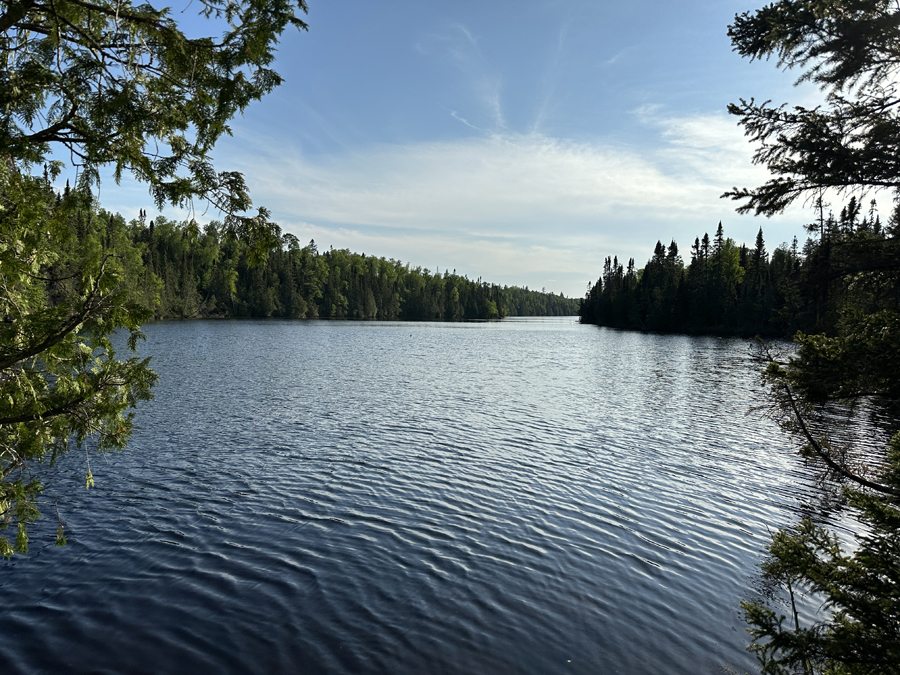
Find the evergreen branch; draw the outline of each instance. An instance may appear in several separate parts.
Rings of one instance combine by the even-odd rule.
[[[792,413],[809,445],[818,457],[823,461],[836,473],[858,484],[881,493],[895,496],[896,492],[889,487],[869,480],[852,472],[844,466],[835,462],[831,456],[812,435],[800,410],[797,402],[787,383],[781,382],[780,386],[789,403]]]
[[[42,341],[26,349],[17,351],[0,358],[0,371],[8,369],[40,354],[55,346],[61,342],[80,325],[93,313],[99,308],[95,303],[100,291],[100,281],[105,273],[106,262],[112,255],[108,255],[103,258],[100,272],[94,282],[93,288],[85,299],[80,310],[69,317],[58,330],[53,332]]]
[[[37,2],[33,0],[22,0],[22,2],[11,4],[6,13],[0,16],[0,33],[5,32],[26,16],[28,12],[37,6],[39,6]]]
[[[97,392],[90,393],[73,399],[41,413],[26,413],[14,416],[6,417],[0,417],[0,425],[43,421],[56,416],[73,412],[76,408],[91,398]]]

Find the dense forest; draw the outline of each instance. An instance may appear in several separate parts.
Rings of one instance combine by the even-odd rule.
[[[294,235],[282,234],[279,245],[271,247],[263,262],[255,265],[246,241],[222,234],[220,224],[214,221],[202,228],[194,222],[177,223],[159,216],[147,223],[144,215],[128,224],[122,216],[99,209],[83,208],[76,210],[70,225],[81,242],[95,241],[97,246],[114,252],[125,268],[125,276],[132,298],[152,312],[155,319],[211,317],[249,317],[441,320],[456,321],[501,318],[505,316],[551,316],[576,315],[579,305],[578,300],[551,293],[491,284],[446,271],[439,273],[391,260],[334,248],[320,252],[314,241],[302,247]],[[79,199],[68,190],[57,200]]]
[[[806,333],[834,333],[843,307],[852,305],[872,311],[898,303],[900,289],[872,274],[850,279],[847,271],[866,272],[866,257],[876,263],[900,233],[900,213],[894,213],[884,227],[872,201],[867,213],[853,196],[837,216],[825,213],[826,205],[819,203],[819,220],[807,227],[810,235],[801,249],[795,236],[791,244],[781,244],[769,254],[761,228],[752,248],[725,237],[721,221],[712,239],[708,233],[696,238],[690,250],[690,261],[686,265],[674,239],[667,247],[658,240],[653,255],[642,269],[636,269],[633,258],[624,267],[617,258],[606,258],[601,278],[590,286],[579,312],[583,323],[650,331],[785,336],[800,330]]]

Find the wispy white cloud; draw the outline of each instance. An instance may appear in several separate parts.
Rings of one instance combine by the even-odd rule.
[[[643,146],[626,146],[611,139],[587,143],[548,137],[540,134],[480,134],[459,140],[398,145],[376,144],[337,154],[311,156],[285,149],[284,142],[242,134],[239,140],[254,152],[242,152],[229,162],[244,170],[257,201],[269,205],[284,224],[298,224],[338,245],[382,255],[407,258],[415,264],[453,266],[473,272],[483,259],[485,266],[478,274],[535,273],[547,278],[594,277],[606,254],[645,260],[657,239],[676,238],[684,247],[723,218],[729,234],[740,241],[751,241],[760,221],[734,215],[733,204],[719,198],[731,186],[758,185],[766,179],[765,170],[750,163],[751,150],[734,122],[725,115],[667,116],[661,108],[646,107],[635,112],[648,137]],[[790,222],[791,236],[798,231],[802,216],[789,215],[780,222]],[[771,247],[791,237],[776,232],[766,237]],[[560,291],[582,293],[583,283],[572,281]],[[763,223],[767,231],[778,228],[771,220]]]
[[[476,126],[471,123],[465,118],[460,115],[457,111],[451,109],[450,113],[451,117],[468,127],[477,131],[485,133],[489,133],[489,131]]]
[[[599,66],[611,66],[619,62],[624,58],[626,54],[635,50],[636,48],[635,46],[631,46],[617,52],[611,57],[600,62]]]
[[[500,131],[507,127],[502,101],[503,79],[485,56],[480,47],[478,38],[466,25],[459,23],[451,23],[445,33],[421,36],[415,43],[415,49],[424,56],[448,59],[463,78],[470,93],[471,105],[481,113],[489,118],[494,129]]]
[[[557,90],[560,74],[563,66],[567,34],[569,30],[570,18],[563,21],[558,30],[555,48],[551,50],[538,84],[540,102],[537,108],[530,131],[533,134],[539,134],[547,118],[556,113],[560,102],[560,97]]]
[[[767,173],[764,168],[752,165],[752,149],[737,123],[737,118],[723,114],[670,115],[660,106],[647,105],[637,109],[635,114],[645,128],[654,129],[658,132],[661,142],[652,149],[655,164],[668,175],[679,177],[693,176],[720,186],[720,192],[736,183],[751,185],[766,179]],[[733,181],[731,185],[722,185],[725,179]]]
[[[283,144],[254,139],[255,156],[241,158],[247,173],[258,184],[257,191],[277,200],[289,212],[305,219],[429,230],[497,231],[511,237],[534,229],[551,220],[565,218],[570,232],[601,223],[701,217],[706,213],[722,211],[719,195],[732,184],[752,184],[766,177],[763,171],[750,165],[750,150],[737,129],[728,120],[713,116],[669,119],[641,110],[648,132],[662,136],[662,146],[653,149],[626,147],[611,141],[591,143],[567,141],[538,134],[496,134],[475,136],[463,140],[399,145],[374,144],[354,152],[312,158],[299,152],[286,156]]]
[[[453,28],[461,33],[472,47],[477,50],[478,48],[478,41],[468,28],[465,25],[458,23],[451,24]]]
[[[237,127],[237,138],[219,148],[220,164],[244,171],[256,203],[268,206],[284,229],[307,241],[397,259],[433,269],[453,269],[474,278],[582,295],[586,282],[598,276],[604,256],[634,257],[640,265],[649,257],[654,241],[676,239],[686,252],[694,237],[713,230],[719,218],[725,221],[727,235],[749,243],[762,223],[770,249],[801,231],[799,225],[809,218],[800,207],[777,222],[735,216],[732,205],[718,196],[732,185],[755,186],[767,179],[765,171],[750,164],[751,149],[732,120],[724,115],[670,116],[659,107],[645,107],[634,112],[649,137],[644,147],[628,146],[613,141],[577,142],[534,134],[478,134],[461,140],[400,145],[374,144],[329,154],[307,155],[277,140]],[[133,219],[140,205],[150,206],[145,186],[129,180],[102,194],[104,206]],[[196,212],[167,208],[163,215],[175,219],[196,217],[203,222],[221,217],[199,204]]]

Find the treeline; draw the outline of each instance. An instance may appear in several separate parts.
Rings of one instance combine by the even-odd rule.
[[[853,284],[852,272],[866,272],[867,260],[894,254],[900,228],[900,212],[891,216],[887,227],[883,227],[873,201],[867,214],[861,214],[861,205],[853,196],[837,216],[824,213],[826,207],[819,202],[819,221],[807,227],[811,235],[800,251],[796,236],[791,245],[782,244],[769,254],[761,227],[753,247],[737,245],[733,239],[725,237],[721,221],[712,240],[707,233],[695,239],[690,251],[690,262],[686,265],[674,239],[667,247],[658,241],[651,259],[639,270],[632,259],[624,266],[615,258],[606,257],[602,276],[588,290],[579,311],[582,322],[621,328],[666,332],[763,335],[790,335],[799,330],[809,333],[834,333],[842,307],[852,304],[867,312],[896,305],[900,291],[891,284],[879,285],[877,276],[868,275]]]
[[[117,261],[124,266],[124,277],[134,300],[152,311],[155,319],[214,317],[255,317],[462,321],[533,315],[575,315],[580,301],[555,294],[493,284],[448,272],[438,273],[399,262],[335,249],[320,252],[314,241],[303,247],[292,234],[284,234],[262,263],[253,265],[248,244],[234,237],[222,236],[217,222],[201,228],[194,222],[177,223],[159,216],[147,224],[145,216],[127,223],[119,214],[88,208],[79,210],[71,225],[83,243],[93,240],[114,253]]]

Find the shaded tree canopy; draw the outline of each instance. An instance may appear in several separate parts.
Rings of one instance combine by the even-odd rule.
[[[305,0],[203,0],[198,9],[208,25],[222,27],[221,37],[188,37],[174,20],[169,9],[156,9],[148,4],[135,5],[127,0],[3,0],[0,4],[0,53],[4,62],[0,75],[0,153],[22,166],[38,165],[63,151],[79,171],[79,188],[88,189],[98,183],[100,167],[112,166],[117,182],[125,171],[148,185],[156,205],[187,205],[198,196],[225,214],[225,225],[236,234],[271,244],[272,231],[265,208],[250,216],[244,214],[252,205],[242,174],[214,169],[208,153],[223,134],[230,134],[229,120],[271,91],[283,80],[271,67],[279,37],[287,27],[307,28],[297,13],[307,11]]]
[[[222,25],[221,37],[188,38],[167,10],[125,1],[40,0],[0,1],[0,53],[3,59],[0,82],[0,153],[22,166],[39,165],[64,151],[79,172],[79,188],[89,189],[99,181],[99,168],[111,165],[117,182],[125,171],[147,184],[158,207],[168,204],[185,206],[198,196],[225,214],[225,224],[237,235],[270,243],[273,235],[265,208],[250,216],[243,214],[253,205],[241,173],[215,170],[208,154],[223,134],[230,134],[229,120],[279,85],[282,79],[271,67],[279,37],[287,27],[307,28],[295,13],[306,12],[306,0],[204,0],[199,9],[210,25]]]
[[[132,429],[130,409],[149,397],[156,377],[145,360],[119,358],[110,336],[120,328],[128,331],[127,347],[134,351],[142,323],[153,311],[139,302],[135,273],[143,261],[118,230],[99,233],[89,225],[93,216],[91,190],[98,184],[101,167],[111,167],[117,182],[125,172],[146,183],[156,204],[190,206],[193,199],[202,199],[224,214],[224,230],[229,237],[246,243],[251,264],[261,262],[281,234],[265,209],[246,215],[252,204],[242,174],[214,169],[209,154],[217,140],[229,132],[228,121],[282,81],[271,67],[278,39],[287,27],[307,28],[297,14],[307,11],[304,0],[202,0],[198,7],[204,25],[222,28],[221,37],[188,37],[166,10],[122,0],[0,0],[0,257],[0,528],[15,527],[15,543],[0,536],[0,555],[28,550],[28,525],[40,515],[40,464],[90,440],[95,451],[123,448]],[[79,175],[75,188],[57,196],[49,184],[63,168],[58,156],[66,154]],[[85,481],[89,488],[93,481],[88,453]],[[56,543],[66,543],[61,522]],[[31,175],[43,164],[43,175]]]
[[[479,278],[474,280],[447,270],[428,270],[395,260],[331,248],[321,252],[313,240],[303,247],[292,234],[285,234],[258,265],[251,264],[251,247],[247,242],[223,234],[221,223],[214,221],[200,229],[195,222],[174,222],[160,216],[147,223],[143,216],[128,223],[120,216],[95,207],[81,209],[77,217],[84,233],[103,241],[115,241],[116,254],[133,261],[122,281],[131,291],[133,300],[158,319],[218,317],[303,318],[458,321],[495,319],[507,316],[571,316],[577,312],[578,302],[560,295],[488,283]]]
[[[774,536],[762,574],[790,596],[791,620],[764,601],[742,603],[763,673],[900,673],[900,434],[894,435],[881,452],[863,451],[854,444],[837,442],[848,415],[834,415],[835,407],[860,403],[894,406],[900,397],[900,266],[896,207],[886,230],[872,217],[865,227],[844,230],[838,223],[859,218],[860,204],[855,193],[837,218],[824,218],[823,190],[863,193],[876,188],[900,188],[900,123],[896,80],[900,66],[900,6],[893,0],[781,0],[736,17],[728,32],[736,51],[752,59],[776,56],[780,65],[800,70],[800,80],[815,83],[826,93],[826,105],[815,109],[757,104],[752,100],[728,107],[757,146],[754,161],[767,167],[774,177],[758,188],[732,190],[724,195],[742,202],[738,211],[767,215],[778,213],[800,197],[814,197],[821,217],[808,229],[819,234],[820,241],[807,262],[820,316],[831,314],[832,335],[797,333],[797,351],[784,360],[763,351],[773,413],[795,440],[803,457],[823,468],[823,476],[844,485],[844,497],[862,522],[853,551],[846,551],[838,537],[810,518]],[[812,595],[826,611],[819,621],[801,621],[793,601],[799,590]]]
[[[150,390],[156,379],[145,358],[119,358],[110,336],[117,330],[125,330],[131,351],[142,336],[139,325],[151,314],[136,302],[124,281],[125,271],[137,261],[116,250],[116,243],[97,238],[78,221],[84,195],[73,192],[59,202],[46,181],[26,176],[0,163],[0,529],[11,526],[16,528],[15,544],[0,536],[0,555],[28,551],[28,524],[41,515],[37,501],[42,489],[36,466],[92,439],[93,450],[102,451],[123,448],[131,431],[131,414],[128,409],[151,397]],[[88,457],[85,480],[89,487],[93,480]],[[60,524],[58,543],[65,543],[64,530]]]
[[[724,195],[741,202],[738,211],[767,215],[777,214],[800,197],[813,197],[828,188],[851,192],[900,187],[900,100],[895,77],[900,67],[900,8],[894,0],[780,0],[753,12],[737,15],[728,32],[736,51],[749,59],[776,58],[779,66],[801,71],[798,81],[818,84],[826,94],[826,104],[815,108],[759,103],[752,99],[729,105],[729,112],[738,116],[748,138],[757,144],[753,162],[767,167],[773,178],[758,188],[734,188]]]
[[[801,291],[803,279],[802,256],[785,245],[779,246],[771,257],[767,254],[761,228],[757,237],[755,251],[725,236],[723,225],[719,223],[713,240],[706,234],[691,246],[689,263],[685,264],[673,239],[667,247],[658,241],[652,257],[643,268],[637,268],[632,258],[625,267],[617,258],[606,258],[602,275],[588,290],[579,311],[582,322],[614,327],[665,332],[784,335],[800,321],[808,320],[804,312],[784,311]]]

